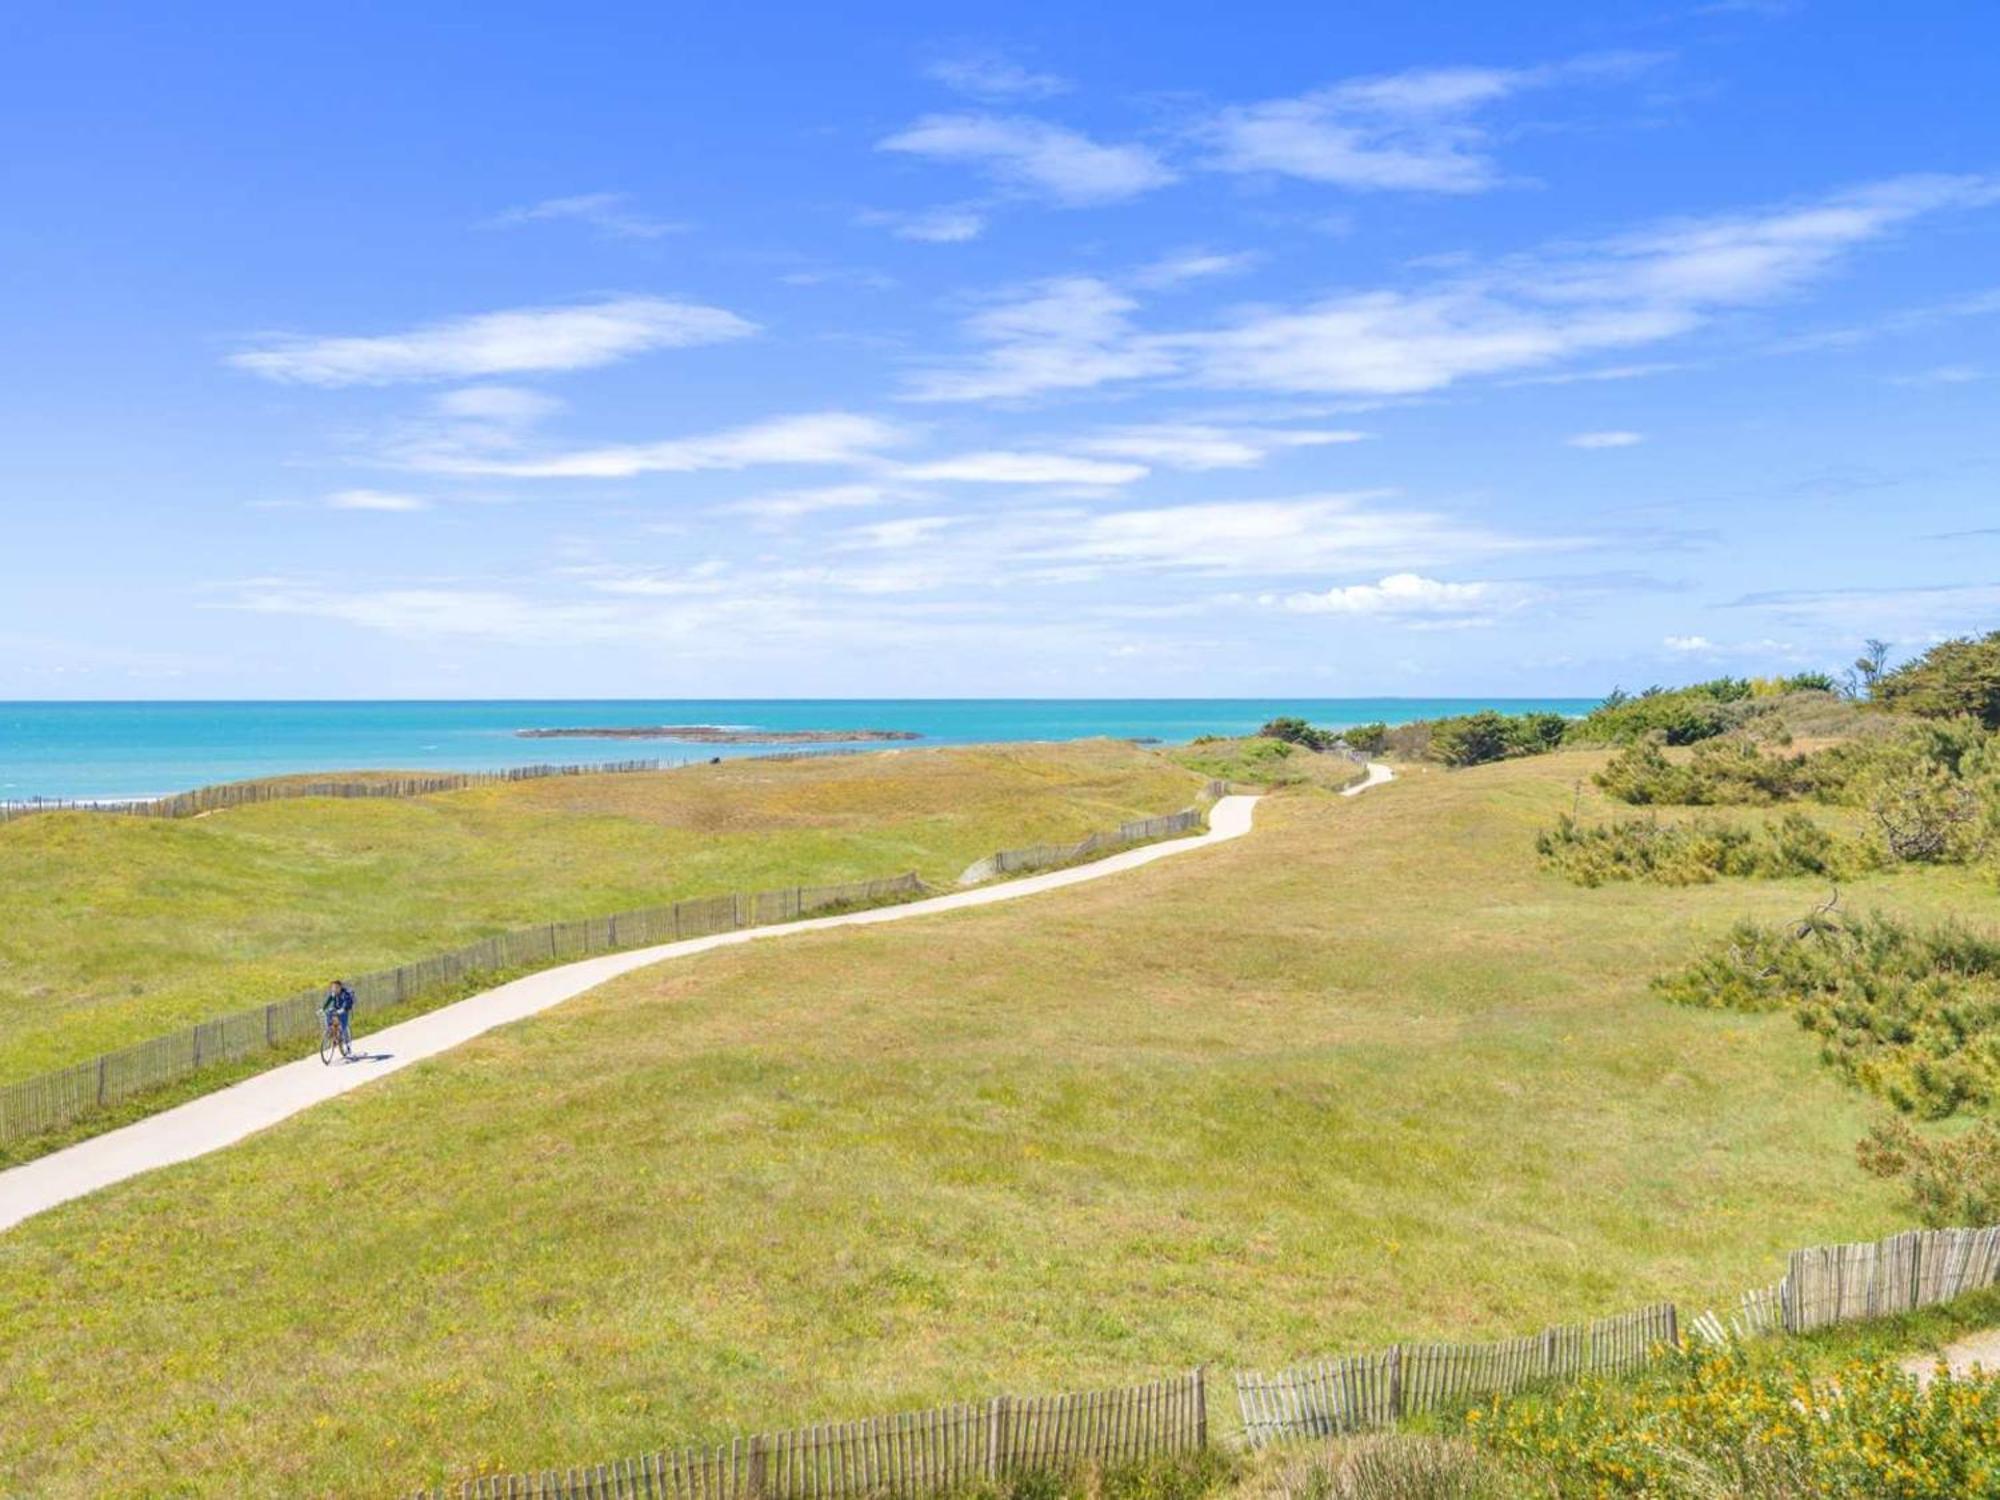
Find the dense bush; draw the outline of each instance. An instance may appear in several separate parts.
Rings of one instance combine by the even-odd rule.
[[[1735,730],[1784,737],[1789,721],[1803,716],[1817,721],[1830,715],[1843,725],[1861,710],[1836,700],[1823,673],[1780,679],[1723,678],[1678,689],[1651,688],[1636,696],[1617,691],[1580,720],[1551,713],[1505,714],[1490,710],[1453,718],[1412,722],[1386,731],[1386,747],[1397,754],[1462,766],[1553,750],[1566,744],[1633,745],[1649,740],[1675,746],[1701,743]]]
[[[1428,748],[1429,757],[1455,767],[1483,764],[1515,756],[1535,754],[1554,749],[1562,743],[1570,721],[1555,713],[1502,714],[1493,710],[1482,710],[1473,714],[1430,722]]]
[[[1649,738],[1620,750],[1592,780],[1616,800],[1636,805],[1767,805],[1795,798],[1814,788],[1807,756],[1767,755],[1749,740],[1732,737],[1703,742],[1688,758],[1668,758],[1657,740]]]
[[[1350,726],[1340,732],[1340,738],[1354,749],[1366,753],[1376,753],[1383,749],[1387,742],[1389,730],[1385,723],[1377,721],[1370,723]]]
[[[1606,824],[1586,825],[1567,815],[1538,836],[1536,847],[1544,865],[1589,888],[1616,881],[1643,881],[1671,885],[1704,884],[1724,876],[1779,878],[1810,875],[1846,880],[1872,866],[1872,851],[1793,811],[1758,828],[1700,818],[1668,823],[1652,818],[1618,819]]]
[[[1864,1170],[1903,1183],[1922,1222],[1930,1227],[2000,1223],[2000,1128],[1985,1119],[1963,1135],[1934,1139],[1922,1136],[1899,1118],[1877,1124],[1857,1149]]]
[[[1735,735],[1698,745],[1688,757],[1670,757],[1653,738],[1621,750],[1594,779],[1610,796],[1635,805],[1762,805],[1804,798],[1853,806],[1867,811],[1883,856],[1896,861],[1965,862],[1995,844],[2000,826],[2000,738],[1968,719],[1905,726],[1808,754],[1771,754]]]
[[[1801,923],[1780,927],[1743,922],[1685,969],[1654,981],[1657,992],[1674,1003],[1749,1011],[1790,1009],[1803,1027],[1820,1039],[1822,1059],[1850,1080],[1907,1112],[1940,1119],[1963,1107],[1990,1108],[2000,1087],[2000,941],[1953,922],[1920,928],[1880,913],[1847,920],[1824,909]]]
[[[1298,745],[1314,751],[1323,751],[1332,747],[1340,737],[1334,732],[1313,726],[1303,718],[1292,716],[1280,716],[1269,721],[1257,731],[1257,737]]]
[[[1826,1380],[1793,1353],[1774,1358],[1740,1348],[1703,1345],[1670,1355],[1634,1381],[1591,1379],[1558,1393],[1496,1401],[1469,1414],[1465,1425],[1480,1445],[1537,1482],[1537,1493],[1565,1497],[1725,1497],[1740,1500],[1990,1500],[2000,1497],[2000,1377],[1939,1375],[1926,1388],[1890,1362],[1853,1360]]]
[[[1946,718],[1969,715],[1989,729],[2000,729],[2000,630],[1979,638],[1963,638],[1941,643],[1913,661],[1873,678],[1872,696],[1876,702],[1896,711],[1923,717]]]
[[[1712,683],[1675,691],[1652,689],[1636,697],[1608,700],[1575,724],[1570,737],[1577,743],[1627,743],[1650,736],[1659,736],[1668,745],[1689,745],[1724,733],[1740,720],[1741,715],[1730,713],[1725,706],[1740,699],[1720,697],[1711,691]]]

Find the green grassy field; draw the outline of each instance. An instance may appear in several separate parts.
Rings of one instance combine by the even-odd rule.
[[[608,913],[699,895],[892,874],[911,868],[944,883],[992,849],[1066,838],[1189,804],[1200,778],[1127,744],[1088,743],[703,765],[654,774],[565,778],[492,786],[412,800],[292,800],[173,821],[66,812],[0,826],[0,1084],[352,973],[391,966],[513,927]]]
[[[1596,756],[1564,754],[1452,774],[1418,769],[1355,800],[1296,790],[1264,804],[1253,836],[1102,882],[979,911],[733,949],[639,974],[304,1115],[219,1155],[126,1183],[0,1235],[0,1489],[56,1496],[392,1493],[476,1468],[581,1462],[662,1444],[998,1392],[1075,1388],[1212,1363],[1226,1370],[1401,1339],[1512,1334],[1669,1296],[1695,1308],[1773,1279],[1788,1248],[1902,1228],[1894,1193],[1853,1164],[1868,1107],[1825,1072],[1789,1019],[1675,1009],[1648,995],[1645,980],[1740,914],[1790,915],[1822,893],[1789,881],[1580,890],[1536,869],[1532,832],[1570,804]],[[1927,870],[1871,879],[1847,899],[1926,913],[1964,905],[1972,878]]]

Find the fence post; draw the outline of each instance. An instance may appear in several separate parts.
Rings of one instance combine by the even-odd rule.
[[[1666,1339],[1669,1346],[1676,1349],[1680,1346],[1677,1306],[1671,1302],[1665,1305],[1665,1315],[1667,1328]]]
[[[1204,1449],[1208,1446],[1208,1416],[1206,1390],[1206,1365],[1197,1366],[1194,1376],[1195,1382],[1195,1435],[1197,1448]]]
[[[1005,1472],[1005,1452],[1009,1439],[1009,1397],[1002,1395],[989,1400],[988,1429],[988,1448],[985,1475],[988,1479],[999,1479]]]
[[[97,1073],[96,1088],[97,1104],[100,1108],[105,1104],[106,1085],[107,1055],[100,1054],[97,1063]]]
[[[1398,1344],[1391,1347],[1388,1356],[1388,1370],[1390,1419],[1392,1424],[1400,1421],[1403,1411],[1402,1347]]]
[[[747,1469],[747,1500],[764,1500],[766,1489],[766,1460],[765,1441],[762,1436],[752,1436],[749,1441]]]
[[[1557,1333],[1553,1327],[1546,1329],[1542,1337],[1542,1372],[1545,1377],[1553,1376],[1555,1369],[1555,1358]]]

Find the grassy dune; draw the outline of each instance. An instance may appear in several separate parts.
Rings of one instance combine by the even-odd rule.
[[[82,813],[49,814],[0,827],[0,1083],[351,973],[395,965],[505,928],[623,910],[700,894],[885,875],[912,868],[943,881],[994,848],[1069,837],[1187,804],[1200,779],[1128,744],[1093,743],[706,765],[653,774],[564,778],[485,787],[413,800],[291,800],[172,822]]]
[[[1449,774],[1420,770],[1356,800],[1298,791],[1266,803],[1253,837],[1104,882],[1004,907],[730,950],[633,976],[198,1162],[122,1185],[0,1236],[0,1490],[65,1495],[393,1492],[486,1463],[514,1467],[609,1456],[659,1443],[1006,1390],[1069,1388],[1213,1362],[1226,1369],[1403,1338],[1513,1333],[1669,1295],[1698,1306],[1774,1277],[1786,1248],[1899,1227],[1893,1194],[1852,1164],[1866,1107],[1822,1070],[1789,1020],[1677,1010],[1648,996],[1644,979],[1739,914],[1800,911],[1819,891],[1783,882],[1579,890],[1537,870],[1530,841],[1596,758],[1569,754]],[[1878,877],[1848,899],[1936,911],[1966,898],[1949,874]]]

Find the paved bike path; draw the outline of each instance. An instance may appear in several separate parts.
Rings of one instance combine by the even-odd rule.
[[[358,1039],[356,1061],[323,1066],[316,1056],[280,1066],[168,1110],[0,1173],[0,1232],[46,1209],[138,1174],[213,1152],[315,1105],[429,1058],[493,1029],[541,1012],[635,969],[731,945],[841,927],[872,925],[1003,902],[1091,881],[1249,833],[1256,796],[1225,796],[1213,805],[1205,833],[1119,852],[1089,863],[899,905],[734,931],[593,958],[537,972]],[[1370,779],[1352,792],[1378,783],[1372,766]]]

